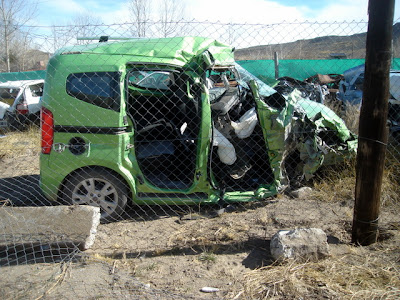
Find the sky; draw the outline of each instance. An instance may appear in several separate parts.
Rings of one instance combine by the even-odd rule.
[[[211,37],[239,48],[264,44],[281,43],[327,35],[348,35],[356,33],[365,32],[368,19],[368,0],[236,0],[175,0],[184,4],[185,12],[181,19],[188,21],[199,21],[199,24],[192,25],[192,30],[187,34]],[[129,0],[38,0],[38,16],[32,20],[31,25],[38,26],[36,44],[50,52],[59,47],[50,37],[52,33],[52,26],[74,25],[74,19],[79,15],[90,16],[92,21],[91,25],[102,25],[130,23]],[[130,30],[122,25],[97,28],[102,32],[95,36],[108,35],[115,37],[133,37]],[[206,27],[203,21],[221,24],[252,24],[252,27],[234,26],[230,29],[218,25]],[[152,21],[158,21],[160,17],[156,15],[159,0],[145,0],[153,3],[153,12]],[[400,0],[395,5],[395,14],[394,19],[400,21]],[[302,24],[297,26],[277,26],[277,24],[292,23],[296,21]],[[343,21],[349,22],[356,21],[356,26],[352,23],[347,28]],[[314,24],[307,27],[303,24],[307,21]],[[254,24],[264,24],[259,30]],[[320,25],[320,21],[327,24]],[[73,43],[70,39],[67,44]],[[177,35],[188,35],[179,33]]]
[[[328,22],[337,21],[368,20],[367,12],[368,0],[251,0],[177,0],[184,3],[186,8],[185,19],[201,21],[244,23],[272,23],[286,21],[317,21]],[[104,24],[119,24],[129,21],[128,4],[128,0],[39,0],[39,14],[35,25],[46,26],[68,24],[78,14],[90,14],[95,16],[102,20]],[[400,1],[396,2],[395,19],[400,18]],[[155,2],[158,0],[151,0]]]

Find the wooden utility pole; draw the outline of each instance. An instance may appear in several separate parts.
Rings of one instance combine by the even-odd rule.
[[[355,203],[352,236],[352,242],[362,245],[368,245],[376,242],[378,235],[378,226],[382,179],[388,134],[387,121],[389,92],[389,75],[391,60],[392,30],[395,0],[369,0],[369,19],[366,46],[366,54],[363,93],[363,99],[360,116],[358,148],[356,174]]]

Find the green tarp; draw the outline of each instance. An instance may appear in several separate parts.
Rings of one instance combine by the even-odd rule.
[[[299,80],[303,80],[311,76],[318,74],[343,74],[344,71],[354,67],[365,63],[365,59],[328,59],[324,60],[279,60],[279,77],[288,76]],[[237,61],[239,64],[251,73],[267,83],[272,84],[275,82],[275,69],[273,60],[245,60],[243,61]],[[392,69],[400,70],[400,58],[395,58],[392,62]]]
[[[4,73],[0,73],[0,82],[14,81],[27,80],[31,80],[44,79],[45,77],[46,71],[44,70],[40,70],[38,71],[18,72]]]
[[[364,59],[329,59],[325,60],[280,60],[279,65],[279,77],[287,76],[302,80],[316,74],[343,74],[343,72],[353,67],[360,65],[364,63]],[[267,83],[274,83],[275,69],[273,60],[245,60],[243,61],[237,61],[241,66]],[[4,73],[0,73],[0,82],[23,80],[44,79],[46,71],[41,71],[20,72]],[[400,58],[395,58],[392,62],[392,69],[400,70]]]

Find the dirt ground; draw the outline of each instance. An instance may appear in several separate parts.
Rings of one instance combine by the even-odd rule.
[[[383,209],[380,224],[382,234],[379,243],[368,247],[356,247],[350,244],[351,236],[351,223],[353,215],[352,201],[336,199],[330,202],[307,197],[299,199],[281,195],[264,201],[230,206],[221,211],[218,206],[194,207],[130,207],[121,221],[100,225],[92,248],[84,252],[59,250],[33,252],[19,251],[14,259],[0,261],[0,299],[220,299],[281,299],[297,297],[293,294],[265,293],[254,294],[250,286],[257,273],[274,265],[269,248],[270,239],[278,230],[298,228],[322,228],[328,236],[331,256],[325,263],[344,260],[354,261],[355,266],[359,258],[379,256],[390,270],[394,269],[398,274],[400,262],[400,228],[398,212],[392,209]],[[38,189],[39,174],[37,153],[32,153],[17,161],[3,158],[0,167],[0,200],[8,199],[16,206],[48,205]],[[326,286],[315,283],[314,294],[300,294],[298,297],[335,299],[344,297],[362,299],[355,294],[326,292]],[[395,281],[391,286],[395,296],[400,296],[400,288]],[[266,270],[262,278],[274,281],[274,288],[281,278],[270,278]],[[217,292],[205,293],[200,290],[205,287],[218,288]],[[318,294],[318,290],[325,291],[324,297]]]

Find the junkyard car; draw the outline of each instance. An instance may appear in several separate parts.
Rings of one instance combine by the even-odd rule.
[[[183,38],[147,39],[75,46],[59,50],[49,61],[43,99],[42,122],[41,187],[45,195],[52,200],[62,199],[70,203],[100,206],[103,221],[113,220],[121,214],[128,200],[138,204],[190,204],[241,201],[249,201],[274,195],[291,184],[291,180],[309,178],[321,165],[334,163],[356,152],[356,137],[349,132],[340,118],[323,105],[303,98],[295,90],[287,96],[283,96],[235,64],[232,47],[207,38],[185,37]]]
[[[0,127],[4,128],[19,129],[23,128],[23,127],[39,120],[40,112],[40,97],[42,96],[43,90],[44,80],[23,80],[21,81],[9,81],[4,83],[0,83]]]
[[[337,96],[338,100],[343,102],[345,109],[348,104],[360,106],[362,101],[365,67],[364,65],[360,65],[345,71],[344,74],[344,79],[340,81],[339,87],[339,91]],[[391,70],[389,76],[390,84],[389,91],[390,93],[388,101],[389,101],[388,108],[388,122],[393,135],[398,136],[400,124],[400,70]]]

